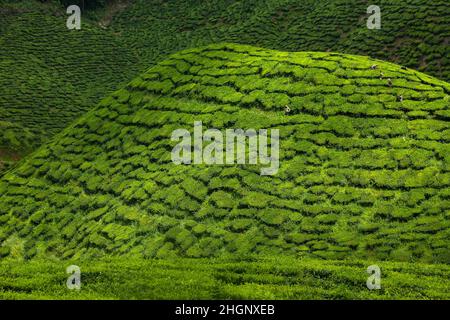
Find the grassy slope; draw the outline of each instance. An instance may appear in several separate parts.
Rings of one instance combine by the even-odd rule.
[[[222,0],[203,2],[181,1],[151,1],[137,0],[134,4],[114,18],[112,26],[114,31],[121,33],[126,46],[136,48],[146,63],[154,61],[156,57],[187,48],[223,41],[253,45],[286,51],[331,51],[367,55],[383,60],[391,61],[432,75],[445,80],[450,80],[449,42],[450,8],[445,0],[426,2],[418,0],[397,1],[385,0],[377,2],[381,9],[382,17],[382,28],[378,30],[369,30],[366,26],[366,12],[368,5],[366,1],[350,0],[319,1],[313,0],[282,0],[242,1]]]
[[[13,166],[23,155],[33,150],[40,138],[40,136],[35,134],[15,123],[0,121],[0,171],[6,170]]]
[[[13,139],[18,142],[3,146],[10,151],[25,154],[62,129],[90,108],[102,97],[122,85],[136,74],[135,64],[139,61],[130,50],[124,48],[112,34],[104,31],[88,22],[84,22],[81,31],[68,31],[65,26],[65,14],[60,8],[49,5],[39,4],[35,1],[27,1],[17,4],[5,4],[0,3],[0,120],[9,123],[10,132],[0,131],[0,143]],[[22,140],[23,131],[30,133],[33,138]],[[0,154],[0,167],[3,158]]]
[[[383,16],[383,26],[381,30],[368,30],[365,26],[366,3],[357,0],[311,1],[286,0],[246,1],[240,2],[219,0],[193,3],[189,1],[136,1],[124,11],[113,18],[111,25],[106,31],[88,19],[84,19],[82,31],[68,32],[65,26],[65,12],[52,6],[46,6],[30,0],[18,3],[2,0],[0,4],[0,43],[2,47],[0,54],[0,119],[35,133],[34,145],[39,145],[42,141],[59,131],[97,102],[100,96],[104,96],[151,65],[178,50],[221,41],[229,41],[291,51],[335,51],[368,55],[418,69],[445,80],[450,79],[449,46],[450,9],[446,0],[427,2],[415,0],[379,2]],[[29,151],[24,147],[21,153]]]
[[[381,290],[367,290],[366,283],[368,275],[365,271],[368,265],[368,261],[330,261],[304,260],[278,257],[251,261],[229,261],[210,259],[141,260],[137,259],[106,259],[98,261],[63,261],[36,260],[26,263],[7,261],[0,263],[0,299],[448,299],[450,295],[450,267],[446,265],[430,265],[384,262],[379,263],[382,277]],[[71,291],[66,288],[67,275],[64,270],[71,264],[77,264],[81,270],[81,291]]]
[[[61,257],[92,257],[110,254],[165,258],[178,256],[197,257],[271,255],[311,256],[328,259],[367,259],[432,263],[449,263],[449,188],[450,182],[449,163],[448,84],[415,71],[404,70],[395,65],[362,57],[330,53],[286,53],[236,45],[221,44],[182,52],[174,55],[101,102],[98,107],[61,133],[54,142],[43,147],[15,170],[0,179],[0,240],[4,241],[0,255],[29,258],[49,254]],[[281,136],[281,166],[275,177],[263,177],[256,166],[176,166],[170,161],[171,131],[181,127],[192,128],[194,120],[201,120],[207,128],[279,128]],[[291,113],[284,115],[284,105],[291,106]],[[386,76],[392,79],[392,88],[387,84]],[[369,67],[375,63],[379,66],[375,71]]]

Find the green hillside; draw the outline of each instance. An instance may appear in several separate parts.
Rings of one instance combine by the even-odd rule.
[[[183,51],[173,55],[103,100],[98,106],[28,158],[15,170],[5,175],[0,182],[0,235],[2,256],[28,258],[50,255],[66,258],[95,257],[106,255],[131,255],[141,257],[244,257],[256,255],[279,255],[306,256],[328,259],[367,259],[449,264],[450,165],[448,108],[450,85],[427,75],[391,64],[362,57],[335,53],[288,53],[230,44],[219,44]],[[261,176],[256,165],[176,165],[171,161],[170,152],[175,143],[170,140],[172,131],[178,128],[192,129],[194,121],[202,121],[207,128],[278,128],[280,132],[280,170],[275,176]],[[292,110],[285,114],[286,105]]]
[[[450,295],[450,269],[448,265],[388,262],[376,262],[382,269],[382,288],[378,290],[368,290],[366,286],[367,274],[367,261],[340,261],[300,259],[282,256],[246,261],[209,259],[132,259],[128,258],[71,261],[35,260],[25,263],[14,261],[0,261],[0,299],[7,299],[199,299],[386,299],[448,299]],[[80,266],[82,273],[82,290],[67,290],[65,283],[67,279],[66,267],[73,262]]]
[[[120,10],[107,9],[99,23],[93,18],[102,16],[102,11],[84,13],[81,30],[67,30],[65,9],[57,6],[55,1],[44,4],[34,0],[19,1],[0,0],[0,112],[0,121],[9,122],[32,133],[36,138],[32,140],[34,148],[61,130],[105,96],[168,55],[182,49],[224,41],[249,44],[286,51],[329,51],[368,55],[419,70],[446,81],[450,81],[449,44],[450,8],[446,0],[427,2],[419,0],[384,0],[378,2],[382,10],[382,29],[369,31],[366,26],[367,2],[356,0],[340,0],[326,1],[308,0],[222,1],[186,1],[134,0]],[[21,129],[16,129],[16,140],[20,139]],[[20,151],[21,156],[29,151],[25,148]],[[5,158],[9,164],[13,163],[10,158]],[[12,146],[7,153],[16,150]]]
[[[34,0],[10,4],[0,0],[0,121],[11,123],[9,136],[24,144],[21,148],[16,144],[7,145],[8,152],[19,152],[24,155],[64,128],[71,122],[84,113],[108,93],[128,82],[137,73],[133,66],[139,61],[132,53],[121,45],[114,36],[89,23],[84,23],[82,30],[66,30],[65,11],[53,5],[43,5]],[[23,130],[35,137],[23,142]],[[3,130],[0,134],[0,144],[7,139]],[[0,162],[4,159],[0,153]]]
[[[0,171],[6,170],[13,166],[23,155],[25,153],[32,151],[36,144],[40,140],[41,135],[33,133],[29,130],[14,123],[0,121]]]
[[[366,27],[368,2],[359,0],[254,0],[241,1],[225,0],[203,1],[199,2],[186,0],[178,1],[157,1],[135,0],[128,9],[121,12],[114,18],[110,28],[116,32],[120,32],[127,47],[136,48],[146,63],[153,62],[157,57],[183,49],[223,41],[253,45],[286,51],[330,51],[366,55],[383,60],[391,61],[429,74],[446,81],[450,81],[450,8],[446,0],[425,1],[417,0],[398,1],[394,0],[383,0],[376,3],[381,8],[381,30],[371,30]]]

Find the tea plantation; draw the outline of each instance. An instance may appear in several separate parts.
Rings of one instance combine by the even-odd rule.
[[[215,278],[204,285],[215,287],[215,282],[229,284],[218,297],[262,297],[267,288],[267,297],[357,297],[343,287],[366,286],[355,279],[366,278],[365,268],[374,262],[386,265],[390,270],[414,269],[413,275],[393,276],[394,291],[379,294],[383,297],[449,297],[448,286],[450,255],[450,223],[449,84],[419,72],[365,57],[344,54],[307,52],[291,53],[223,43],[179,52],[146,71],[127,85],[101,101],[97,106],[3,176],[0,181],[0,255],[3,260],[56,259],[95,260],[106,256],[155,259],[186,258],[180,264],[202,269],[202,273],[215,273]],[[175,165],[171,160],[171,151],[175,143],[170,138],[173,130],[180,128],[192,129],[194,121],[202,121],[205,127],[223,130],[229,128],[280,129],[280,170],[275,176],[260,176],[259,165]],[[220,261],[265,258],[302,260],[299,271],[316,267],[323,270],[306,279],[274,274],[259,277],[259,267],[245,275],[236,275],[226,268],[221,276]],[[16,286],[5,280],[11,266],[3,263],[0,267],[0,293],[5,297],[21,297],[20,280]],[[25,282],[25,294],[50,295],[59,276],[29,278],[30,283],[40,283],[45,292],[34,292]],[[94,297],[121,297],[118,292],[104,291],[103,277],[100,273],[92,288]],[[360,269],[349,268],[348,276],[334,267],[359,260]],[[160,272],[161,262],[148,260],[142,272]],[[50,274],[60,263],[36,263],[36,267]],[[301,286],[318,287],[324,276],[327,290],[309,292]],[[15,263],[13,272],[26,274],[28,264]],[[156,278],[148,296],[167,297],[156,289]],[[199,297],[216,297],[209,286]],[[302,285],[285,291],[291,280]],[[186,296],[186,291],[172,292],[173,298]],[[173,276],[189,282],[190,274]],[[420,278],[421,284],[412,285],[414,278]],[[271,270],[276,262],[271,262],[266,269]],[[290,261],[281,268],[289,269]],[[98,270],[93,262],[90,270]]]
[[[450,7],[447,0],[424,1],[420,0],[378,0],[382,15],[382,29],[369,31],[366,26],[368,3],[357,0],[318,1],[314,0],[249,0],[238,2],[230,0],[186,1],[134,0],[108,20],[101,18],[101,25],[93,19],[102,12],[84,12],[81,30],[66,30],[66,10],[50,0],[46,5],[34,0],[14,1],[0,0],[0,120],[14,124],[15,132],[19,137],[24,129],[36,137],[30,140],[35,148],[83,114],[102,97],[117,89],[150,66],[179,50],[224,41],[248,44],[287,51],[330,51],[368,55],[419,70],[446,81],[450,81],[449,45]],[[16,160],[0,155],[0,170]],[[14,159],[20,158],[30,151],[25,145]],[[16,153],[17,147],[11,146],[7,153]]]
[[[450,8],[446,0],[423,1],[419,0],[398,1],[394,0],[382,0],[372,4],[379,5],[381,12],[381,29],[368,29],[366,24],[368,15],[367,10],[370,2],[357,0],[278,0],[248,1],[218,0],[198,2],[188,1],[157,1],[137,0],[127,9],[117,14],[110,27],[115,31],[120,32],[127,47],[135,48],[146,64],[152,63],[156,57],[183,49],[223,41],[253,45],[286,51],[329,51],[368,55],[378,59],[387,60],[422,71],[446,81],[450,81]]]
[[[11,4],[0,1],[0,121],[8,123],[8,131],[0,130],[0,148],[5,148],[9,152],[19,153],[18,159],[32,150],[65,127],[72,121],[91,108],[100,98],[129,81],[136,73],[134,66],[138,61],[131,52],[118,43],[114,36],[86,22],[81,30],[67,30],[65,11],[57,7],[39,4],[35,1],[27,1]],[[0,172],[5,159],[0,150]],[[4,146],[3,142],[12,139],[12,143]],[[23,140],[24,130],[30,139]]]
[[[367,290],[366,283],[368,275],[365,271],[368,261],[341,261],[298,259],[287,257],[278,257],[244,261],[209,259],[180,259],[148,260],[124,258],[112,258],[84,261],[33,260],[26,263],[7,261],[0,262],[0,299],[190,299],[448,299],[450,292],[450,268],[446,265],[426,265],[414,263],[377,262],[382,270],[381,290]],[[81,290],[69,290],[65,287],[68,275],[64,272],[68,266],[74,263],[79,266],[81,271]]]
[[[13,166],[22,156],[24,152],[25,154],[32,151],[41,136],[38,134],[33,133],[29,130],[14,123],[4,121],[0,121],[0,171],[6,170]]]

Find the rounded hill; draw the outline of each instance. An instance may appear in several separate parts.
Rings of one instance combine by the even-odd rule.
[[[34,153],[0,180],[0,227],[1,255],[30,257],[50,254],[60,257],[100,256],[106,254],[154,257],[186,256],[191,257],[231,256],[242,257],[257,254],[311,255],[327,259],[357,258],[449,263],[450,165],[449,84],[413,70],[366,57],[326,52],[282,52],[247,46],[223,43],[179,52],[153,67],[104,100],[95,108]],[[195,121],[201,121],[205,127],[223,130],[230,128],[280,129],[280,168],[275,176],[261,176],[257,165],[176,165],[171,161],[172,131],[181,128],[192,130]]]
[[[189,0],[165,1],[107,1],[107,9],[96,12],[83,11],[81,30],[68,30],[66,26],[66,7],[58,5],[59,1],[46,1],[26,0],[20,1],[0,0],[0,120],[9,122],[34,134],[33,150],[82,115],[101,98],[122,86],[148,67],[183,49],[197,47],[221,41],[248,44],[285,51],[329,51],[365,55],[392,62],[421,71],[445,81],[450,79],[449,47],[450,7],[447,0],[422,1],[418,0],[379,0],[381,12],[381,29],[367,29],[369,2],[357,0],[337,0],[327,1],[305,0],[248,0],[244,1],[216,0],[194,2]],[[19,153],[26,154],[31,150],[23,148]],[[14,132],[20,137],[20,129]],[[10,166],[15,162],[9,158]]]

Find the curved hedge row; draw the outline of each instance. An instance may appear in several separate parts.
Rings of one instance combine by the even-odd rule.
[[[315,0],[249,0],[245,1],[217,0],[204,2],[180,1],[156,1],[138,0],[114,19],[112,26],[115,32],[120,32],[127,46],[136,48],[145,63],[153,63],[154,59],[182,49],[204,45],[222,41],[252,45],[286,51],[330,51],[366,55],[383,60],[389,61],[430,74],[446,81],[450,81],[450,48],[449,44],[450,28],[450,8],[446,0],[438,0],[430,2],[419,0],[396,1],[392,0],[383,0],[376,3],[381,9],[381,30],[369,30],[366,25],[368,3],[364,1],[348,0],[319,1]]]
[[[382,271],[382,288],[378,290],[367,290],[365,284],[367,280],[366,261],[345,261],[298,259],[290,257],[279,257],[254,261],[219,260],[213,259],[164,259],[156,260],[132,259],[125,257],[101,260],[75,261],[82,271],[82,290],[67,290],[65,284],[67,280],[67,261],[56,261],[52,259],[27,261],[26,263],[6,260],[0,262],[0,298],[5,300],[12,299],[56,299],[60,300],[83,299],[221,299],[315,299],[345,300],[354,299],[448,299],[450,282],[450,265],[426,265],[415,263],[378,262]],[[135,283],[146,283],[141,287]]]
[[[173,55],[103,100],[98,106],[0,180],[0,240],[4,243],[1,255],[37,256],[48,254],[65,257],[99,256],[105,253],[151,257],[187,256],[192,257],[232,256],[241,257],[256,254],[310,255],[327,259],[367,258],[383,260],[449,263],[450,164],[448,108],[450,85],[416,71],[403,69],[396,65],[359,56],[331,53],[288,53],[230,44],[219,44],[181,52]],[[207,128],[279,128],[281,139],[279,173],[273,177],[261,176],[256,165],[205,165],[177,166],[171,162],[170,152],[174,144],[170,139],[172,131],[181,127],[192,129],[194,121],[201,121]],[[285,115],[285,105],[292,111]]]
[[[102,97],[168,55],[182,49],[223,41],[250,44],[287,51],[332,51],[367,55],[396,63],[422,71],[447,81],[450,81],[449,44],[450,8],[446,0],[427,1],[415,0],[400,1],[392,0],[377,1],[382,13],[382,29],[369,31],[366,26],[366,15],[367,3],[356,0],[317,1],[313,0],[269,0],[225,1],[221,0],[193,2],[185,0],[175,1],[134,1],[122,12],[113,18],[111,26],[106,30],[86,18],[82,19],[82,30],[70,32],[65,27],[66,12],[59,7],[52,5],[44,5],[32,0],[17,2],[1,0],[0,16],[0,120],[14,123],[40,136],[39,142],[52,136],[86,111]]]
[[[66,15],[60,8],[52,5],[39,5],[27,0],[23,3],[0,4],[0,121],[12,123],[17,130],[15,130],[16,140],[20,139],[23,129],[34,135],[31,148],[22,148],[20,153],[26,153],[38,146],[88,110],[101,98],[126,82],[136,73],[134,66],[138,61],[129,50],[123,47],[113,35],[105,32],[85,21],[81,30],[68,30],[65,23]],[[11,145],[11,149],[16,147]]]
[[[13,123],[2,121],[0,121],[0,171],[6,170],[13,166],[24,154],[34,149],[40,138],[39,134],[37,135],[31,132],[27,129]]]

